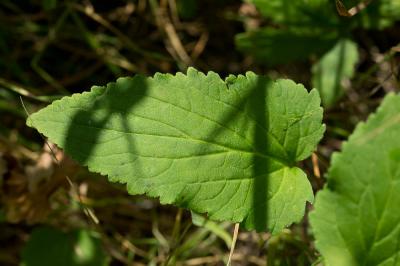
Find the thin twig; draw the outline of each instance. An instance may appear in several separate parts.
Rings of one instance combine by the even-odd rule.
[[[168,41],[167,45],[169,44],[173,49],[167,49],[173,57],[185,65],[185,67],[193,65],[192,61],[190,57],[184,47],[176,31],[174,26],[166,13],[164,8],[160,7],[157,2],[153,0],[154,1],[150,1],[151,6],[152,10],[155,15],[156,22],[158,27],[166,36]]]
[[[320,178],[321,178],[321,177],[318,161],[318,157],[316,153],[314,153],[316,152],[312,153],[312,157],[313,171],[315,177]]]
[[[239,223],[236,223],[234,229],[233,237],[231,246],[230,251],[229,257],[228,259],[227,266],[230,266],[234,251],[238,235],[239,229]]]
[[[349,17],[351,17],[355,15],[367,7],[372,1],[373,0],[366,0],[363,2],[358,3],[357,5],[353,7],[348,10],[346,8],[341,0],[336,0],[336,7],[338,12],[340,16]]]
[[[103,18],[100,14],[96,13],[92,6],[82,6],[78,4],[69,3],[70,6],[76,10],[77,10],[103,26],[117,36],[124,44],[127,48],[133,51],[144,55],[150,58],[165,60],[168,59],[163,55],[159,54],[155,52],[149,52],[144,50],[133,42],[124,34],[117,28],[113,26],[110,22]]]
[[[163,25],[164,29],[165,32],[172,46],[181,60],[183,62],[187,65],[192,65],[192,63],[191,59],[187,53],[173,25],[170,21],[170,20],[164,17]]]
[[[192,61],[196,61],[197,59],[205,49],[206,46],[209,38],[209,33],[207,32],[203,32],[205,33],[202,33],[199,39],[193,49],[190,56],[192,60]]]
[[[12,81],[1,78],[0,79],[0,86],[1,86],[16,93],[20,95],[34,100],[48,103],[54,100],[55,99],[62,97],[60,96],[38,96],[31,92],[35,89],[25,87],[16,83]]]
[[[170,11],[171,16],[173,21],[175,25],[180,25],[180,22],[178,12],[177,4],[175,0],[168,0],[168,4]]]

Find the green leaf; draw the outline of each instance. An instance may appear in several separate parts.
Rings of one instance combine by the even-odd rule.
[[[312,71],[313,75],[312,80],[313,86],[319,90],[323,105],[327,107],[331,106],[344,94],[343,82],[353,77],[355,66],[359,59],[357,44],[347,39],[340,39],[334,47],[323,56],[317,63],[313,65]]]
[[[262,29],[236,35],[236,46],[242,51],[254,56],[255,60],[256,60],[267,65],[273,65],[286,63],[298,60],[306,60],[313,54],[321,54],[327,51],[333,46],[337,39],[337,36],[335,32],[321,34],[323,33],[317,31],[303,30],[299,29],[293,30],[285,30],[270,28],[262,28]]]
[[[201,213],[207,212],[210,219],[240,222],[248,229],[279,231],[284,227],[303,218],[305,201],[313,201],[313,194],[305,173],[295,166],[296,162],[307,158],[323,135],[322,114],[318,92],[313,89],[309,94],[303,86],[288,80],[272,81],[265,77],[249,72],[244,76],[229,76],[224,82],[216,73],[210,72],[206,75],[190,68],[186,75],[179,73],[174,76],[167,74],[156,74],[152,79],[138,75],[132,78],[121,78],[105,87],[95,87],[89,92],[64,98],[31,116],[27,124],[33,126],[62,148],[75,159],[93,171],[108,175],[110,181],[126,183],[130,194],[146,194],[152,197],[159,197],[162,204],[173,204]]]
[[[92,236],[91,232],[84,230],[79,230],[67,233],[58,230],[58,229],[47,227],[41,227],[34,230],[31,235],[29,240],[24,248],[22,252],[22,266],[98,266],[103,266],[108,265],[108,260],[101,246],[100,240]]]
[[[400,19],[400,1],[396,0],[387,0],[373,1],[364,9],[359,12],[354,16],[350,18],[344,18],[339,16],[335,6],[335,1],[329,0],[248,0],[254,3],[263,16],[272,20],[273,22],[291,27],[300,27],[313,29],[318,28],[334,28],[351,29],[355,27],[361,27],[371,29],[382,29],[390,26]],[[361,0],[342,0],[342,3],[349,9],[361,3]]]
[[[376,114],[371,115],[366,123],[360,123],[347,142],[343,146],[342,152],[333,154],[332,163],[327,175],[328,185],[317,194],[315,209],[309,216],[316,240],[316,246],[325,259],[327,265],[400,265],[400,261],[398,260],[400,243],[400,193],[400,95],[389,94],[384,100]]]
[[[339,18],[335,9],[334,1],[324,0],[250,0],[258,9],[264,17],[272,19],[276,23],[299,27],[305,26],[314,28],[324,26],[333,26],[338,24],[338,20]]]
[[[355,22],[354,25],[368,29],[383,29],[387,27],[392,26],[395,22],[400,20],[400,1],[396,0],[382,0],[378,1],[373,1],[363,10],[359,12],[354,17],[350,18]],[[360,3],[360,0],[343,0],[343,2],[348,9]]]

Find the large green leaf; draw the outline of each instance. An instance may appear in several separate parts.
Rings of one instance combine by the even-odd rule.
[[[248,229],[279,231],[285,226],[303,217],[305,201],[313,201],[313,194],[305,173],[295,166],[296,161],[303,160],[309,156],[322,136],[325,127],[321,124],[322,114],[318,92],[314,90],[309,93],[300,85],[288,80],[273,81],[250,72],[243,76],[230,76],[224,81],[212,71],[206,75],[191,68],[186,75],[179,73],[175,76],[168,74],[156,74],[152,79],[138,75],[132,78],[122,78],[104,87],[95,87],[89,92],[59,100],[29,118],[28,124],[36,128],[81,163],[88,166],[90,170],[108,175],[111,181],[126,183],[130,194],[144,194],[160,198],[161,203],[167,204],[172,203],[199,213],[207,212],[211,219],[241,222]]]
[[[400,95],[389,94],[384,100],[376,114],[370,116],[367,122],[359,124],[354,132],[343,146],[342,152],[334,154],[328,174],[328,184],[322,191],[317,194],[315,209],[311,214],[310,218],[316,240],[316,246],[324,257],[327,265],[400,265],[400,156]]]
[[[354,74],[355,66],[358,61],[359,57],[357,48],[357,44],[347,39],[342,39],[337,42],[337,44],[329,51],[315,64],[314,64],[312,69],[313,75],[312,80],[313,86],[319,90],[324,106],[328,107],[334,104],[340,96],[342,96],[344,92],[343,86],[343,82],[351,78]]]
[[[108,260],[102,248],[100,240],[92,235],[91,231],[83,230],[78,230],[66,233],[54,228],[46,227],[39,227],[33,231],[27,243],[22,252],[22,259],[21,266],[97,266],[103,266],[108,265]]]

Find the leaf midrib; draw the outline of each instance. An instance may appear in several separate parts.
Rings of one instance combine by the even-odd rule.
[[[292,164],[286,161],[281,158],[265,153],[260,153],[256,151],[249,151],[241,149],[231,147],[227,146],[217,143],[200,139],[196,139],[189,135],[185,135],[188,137],[182,137],[162,135],[150,134],[146,133],[128,132],[120,130],[103,127],[96,127],[91,125],[76,123],[74,123],[75,126],[79,126],[101,130],[106,130],[119,133],[131,135],[141,135],[168,138],[183,139],[217,146],[223,148],[232,152],[236,152],[241,153],[254,155],[274,161],[278,162],[284,166],[290,167]],[[61,121],[53,120],[45,120],[36,119],[36,121],[42,121],[48,123],[54,123],[65,124]],[[161,157],[138,155],[137,153],[136,156],[141,157],[159,158]],[[181,159],[178,157],[176,158],[163,158],[166,159]],[[204,154],[203,156],[211,155],[209,154]],[[65,136],[67,134],[61,134]],[[112,141],[114,140],[116,139],[112,139]],[[191,156],[194,157],[196,156]]]

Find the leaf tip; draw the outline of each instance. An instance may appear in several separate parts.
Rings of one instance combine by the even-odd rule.
[[[26,121],[26,125],[29,127],[33,128],[34,127],[33,123],[34,123],[32,118],[33,117],[29,116]]]

